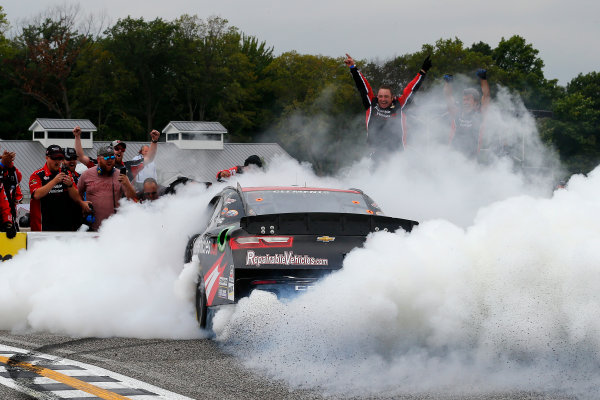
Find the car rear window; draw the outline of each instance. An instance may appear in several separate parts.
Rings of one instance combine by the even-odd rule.
[[[293,189],[283,189],[281,190],[256,190],[244,191],[245,201],[247,205],[249,215],[260,215],[278,213],[315,212],[329,212],[363,214],[382,214],[374,203],[369,204],[369,200],[361,193],[355,191],[329,190],[309,189],[311,190]]]

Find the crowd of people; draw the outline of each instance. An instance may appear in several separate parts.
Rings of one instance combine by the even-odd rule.
[[[91,158],[84,153],[81,141],[81,130],[78,126],[73,130],[75,147],[64,149],[54,144],[46,148],[46,163],[30,176],[29,185],[31,197],[30,204],[29,225],[32,231],[75,231],[86,225],[96,232],[104,221],[116,212],[122,198],[142,203],[156,200],[162,195],[175,192],[175,185],[190,182],[189,178],[180,178],[167,188],[161,187],[158,182],[155,163],[160,133],[155,130],[150,131],[151,143],[141,147],[136,157],[129,161],[123,159],[127,144],[120,140],[115,140],[109,145],[98,149],[96,158]],[[391,86],[382,85],[375,94],[366,78],[358,69],[353,58],[347,53],[345,63],[349,68],[366,112],[367,143],[370,150],[370,157],[376,164],[393,152],[405,149],[407,145],[407,131],[405,109],[411,104],[414,94],[418,91],[432,64],[429,55],[423,62],[421,68],[398,96],[394,96]],[[485,115],[490,99],[490,92],[485,68],[476,72],[481,89],[469,88],[463,90],[462,103],[456,104],[453,95],[453,75],[444,75],[444,92],[450,117],[448,144],[463,152],[467,156],[476,158],[481,150]],[[20,171],[14,166],[15,152],[3,151],[0,162],[0,170],[2,189],[0,193],[0,229],[11,239],[19,229],[16,205],[24,199],[19,184],[22,178]],[[235,175],[263,167],[264,162],[257,154],[246,158],[243,166],[236,166],[219,171],[216,175],[217,181],[221,182]],[[78,161],[88,168],[80,175],[76,170]]]
[[[157,180],[157,173],[154,161],[157,152],[160,133],[154,129],[150,134],[151,143],[141,147],[136,157],[129,161],[124,161],[123,156],[126,149],[126,143],[120,140],[114,140],[111,144],[98,148],[95,159],[85,154],[81,143],[81,128],[75,127],[73,131],[75,148],[62,148],[57,145],[47,146],[44,165],[33,173],[29,179],[30,200],[28,217],[20,221],[21,227],[29,227],[31,231],[77,231],[85,224],[89,230],[97,231],[103,222],[117,212],[121,200],[126,199],[141,203],[154,201],[163,195],[175,193],[178,185],[194,182],[192,179],[181,177],[167,187],[161,187]],[[14,237],[19,230],[19,222],[17,218],[17,205],[24,199],[19,185],[23,176],[15,166],[15,152],[4,151],[0,160],[1,187],[0,194],[0,231],[5,233],[9,239]],[[217,175],[217,180],[221,181],[233,175],[242,173],[250,168],[262,168],[263,160],[255,154],[246,159],[244,166],[237,166],[221,171]],[[80,174],[76,169],[79,162],[88,168]]]

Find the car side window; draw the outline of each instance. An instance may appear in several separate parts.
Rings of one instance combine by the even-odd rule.
[[[233,222],[238,222],[241,218],[245,216],[243,204],[237,192],[233,191],[224,194],[220,217],[221,219],[219,224],[229,224]]]
[[[220,221],[222,205],[223,205],[223,197],[219,196],[214,198],[213,199],[210,204],[214,207],[212,214],[210,218],[210,222],[208,226],[213,226],[217,225]]]

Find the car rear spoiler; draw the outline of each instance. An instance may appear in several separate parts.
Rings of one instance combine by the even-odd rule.
[[[401,228],[409,233],[418,222],[410,220],[383,216],[345,213],[283,213],[254,216],[247,216],[240,219],[241,227],[249,233],[254,234],[293,234],[300,235],[304,234],[329,235],[348,235],[353,236],[366,235],[371,232],[382,231],[394,231]]]

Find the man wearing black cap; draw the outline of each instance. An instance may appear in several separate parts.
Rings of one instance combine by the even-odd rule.
[[[46,149],[46,162],[44,166],[36,171],[30,176],[29,185],[31,195],[30,208],[30,222],[32,231],[66,231],[74,229],[68,217],[72,200],[85,210],[89,210],[87,204],[81,200],[70,171],[62,172],[61,166],[65,158],[63,150],[60,146],[52,145]]]
[[[158,146],[157,144],[161,133],[156,130],[152,130],[150,133],[151,139],[149,150],[144,157],[137,157],[130,161],[124,162],[123,157],[126,150],[126,143],[120,140],[115,140],[110,143],[114,150],[115,162],[115,167],[120,170],[124,166],[127,170],[127,175],[130,180],[134,180],[138,173],[144,168],[144,164],[152,162],[156,155]],[[78,126],[74,128],[73,132],[75,139],[75,147],[78,156],[78,160],[89,168],[91,168],[98,164],[97,160],[89,157],[84,152],[81,143],[81,128]]]
[[[237,166],[227,169],[219,171],[216,176],[217,177],[217,181],[222,182],[224,178],[228,178],[236,174],[241,174],[249,170],[254,169],[258,169],[263,167],[263,161],[259,156],[255,155],[250,155],[245,161],[243,166]]]

